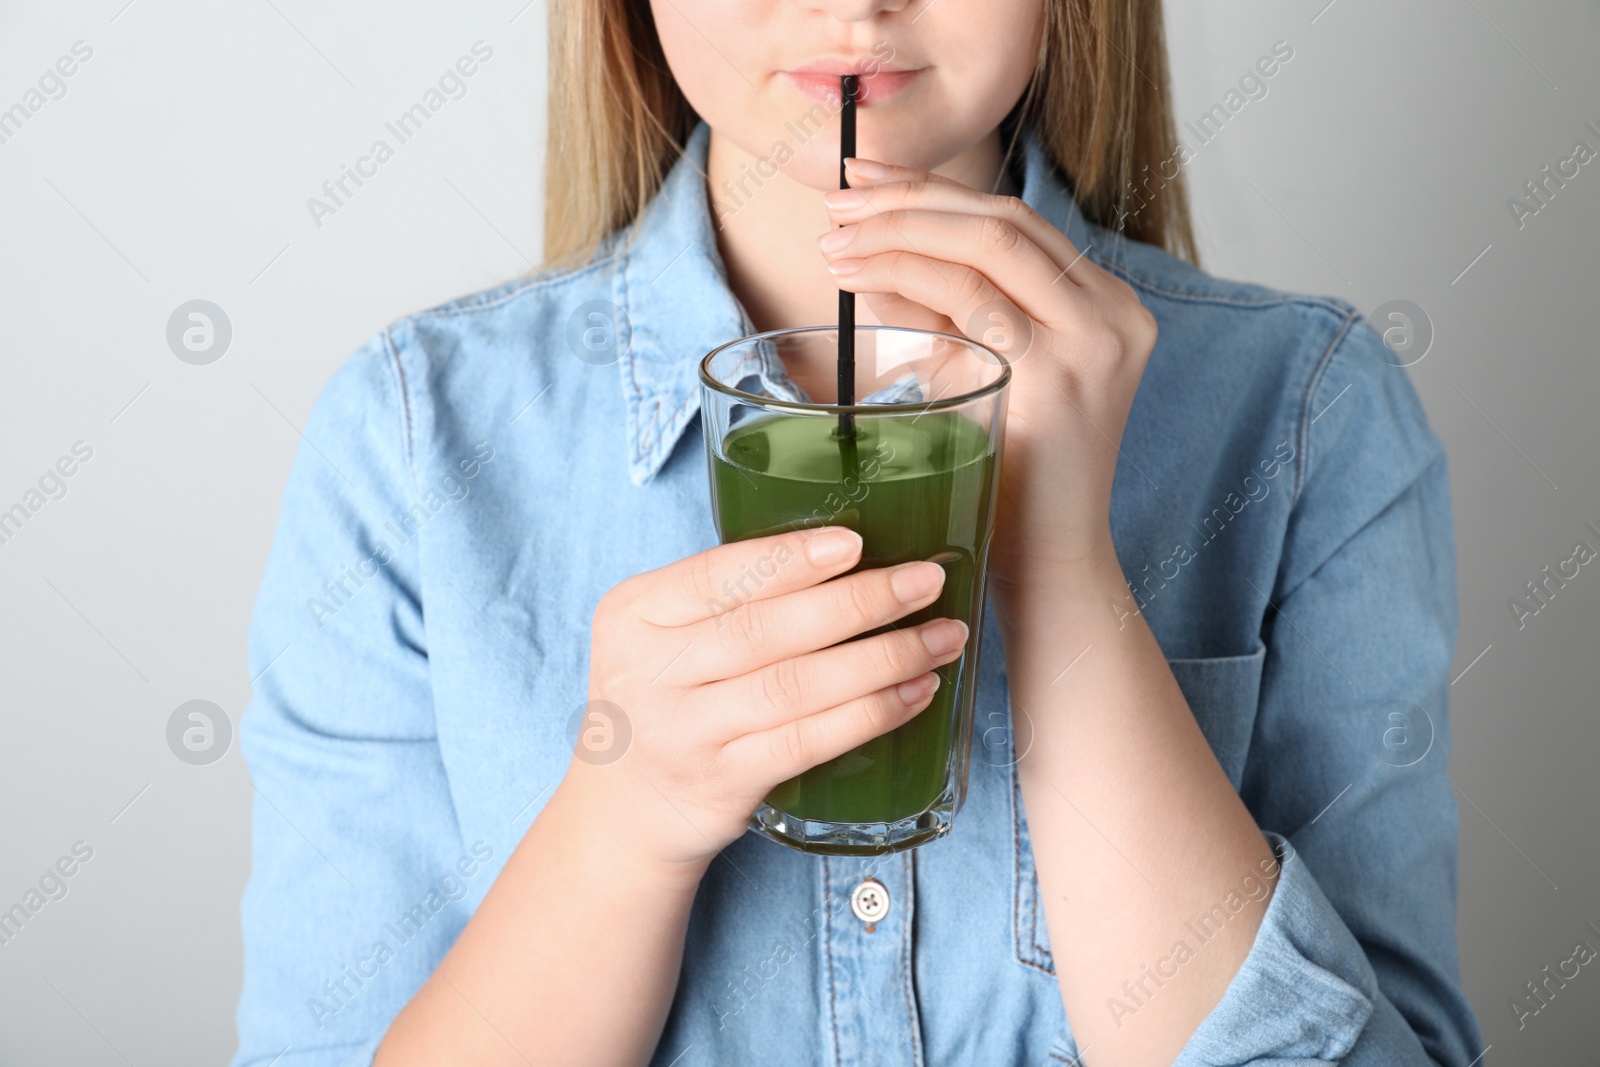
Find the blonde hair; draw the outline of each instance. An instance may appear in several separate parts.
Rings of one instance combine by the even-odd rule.
[[[1082,212],[1092,222],[1197,262],[1183,173],[1167,178],[1162,165],[1176,162],[1178,146],[1172,115],[1160,0],[1045,0],[1046,23],[1032,80],[1001,127],[1008,159],[1018,146],[1020,130],[1029,125],[1065,177]],[[658,190],[699,119],[667,68],[647,0],[555,0],[550,11],[550,80],[544,220],[545,268],[566,269],[592,259],[605,237],[631,223]]]

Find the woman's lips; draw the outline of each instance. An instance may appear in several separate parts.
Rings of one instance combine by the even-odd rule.
[[[857,106],[870,106],[881,102],[909,85],[922,71],[918,69],[893,71],[883,70],[858,75]],[[789,80],[804,93],[819,101],[835,106],[842,106],[841,76],[837,75],[790,71],[783,71]]]

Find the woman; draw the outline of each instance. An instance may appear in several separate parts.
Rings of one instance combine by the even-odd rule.
[[[292,473],[251,631],[256,694],[241,731],[257,789],[254,872],[245,898],[240,1064],[1018,1064],[1471,1063],[1482,1045],[1458,981],[1455,939],[1456,814],[1447,773],[1446,677],[1457,630],[1446,460],[1402,371],[1350,306],[1213,278],[1194,267],[1156,0],[824,0],[817,3],[576,0],[554,7],[546,244],[551,271],[403,319],[358,351],[325,388]],[[933,676],[972,636],[956,621],[839,644],[933,601],[943,571],[927,562],[850,574],[860,540],[841,527],[716,546],[696,417],[698,357],[735,336],[833,320],[838,288],[860,293],[860,320],[988,336],[1015,364],[977,714],[1015,733],[974,760],[966,805],[951,835],[920,850],[864,860],[806,856],[743,832],[770,787],[909,719],[929,702]],[[837,77],[864,76],[852,190],[837,193]],[[792,561],[727,619],[706,605],[752,561],[779,551]],[[605,701],[620,740],[602,757],[572,742],[591,701]]]

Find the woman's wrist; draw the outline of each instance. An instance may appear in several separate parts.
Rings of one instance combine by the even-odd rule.
[[[1093,548],[1072,558],[1029,557],[1010,574],[993,582],[996,617],[1007,643],[1038,631],[1040,625],[1056,626],[1072,618],[1088,623],[1096,613],[1115,622],[1124,611],[1136,613],[1137,605],[1131,595],[1113,543],[1108,535]]]
[[[715,854],[688,857],[664,856],[649,847],[652,821],[659,814],[653,805],[648,809],[630,805],[615,790],[607,788],[600,775],[627,773],[618,766],[595,767],[574,762],[539,818],[554,818],[554,825],[549,828],[584,865],[605,872],[607,877],[625,879],[629,884],[660,893],[685,893],[692,896]]]

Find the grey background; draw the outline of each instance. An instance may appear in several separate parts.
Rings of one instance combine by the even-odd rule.
[[[245,630],[300,426],[326,378],[355,346],[397,316],[527,271],[539,251],[546,9],[542,0],[319,5],[297,0],[182,5],[162,0],[0,6],[0,108],[9,107],[78,39],[95,54],[0,152],[0,282],[6,373],[0,395],[0,510],[10,506],[80,439],[95,453],[0,553],[0,812],[0,908],[12,905],[79,839],[95,854],[0,954],[0,1064],[218,1064],[231,1054],[241,958],[236,905],[248,871],[249,777],[235,747],[205,767],[182,762],[166,746],[168,717],[187,700],[213,700],[236,722],[249,696]],[[1218,273],[1348,299],[1367,312],[1394,298],[1421,305],[1437,333],[1431,351],[1409,371],[1451,456],[1463,624],[1451,695],[1462,839],[1460,928],[1465,980],[1493,1048],[1483,1062],[1595,1065],[1600,1054],[1600,970],[1589,966],[1520,1031],[1507,1002],[1546,966],[1564,960],[1600,912],[1600,855],[1596,846],[1600,575],[1586,569],[1520,631],[1506,603],[1600,521],[1595,310],[1600,263],[1600,161],[1588,166],[1520,231],[1505,202],[1600,123],[1600,14],[1592,3],[1497,0],[1189,0],[1168,12],[1179,120],[1195,120],[1280,38],[1296,55],[1189,165],[1207,267]],[[337,215],[314,226],[306,202],[480,38],[495,56]],[[195,298],[216,302],[232,321],[232,347],[208,367],[180,362],[165,343],[170,313]]]

